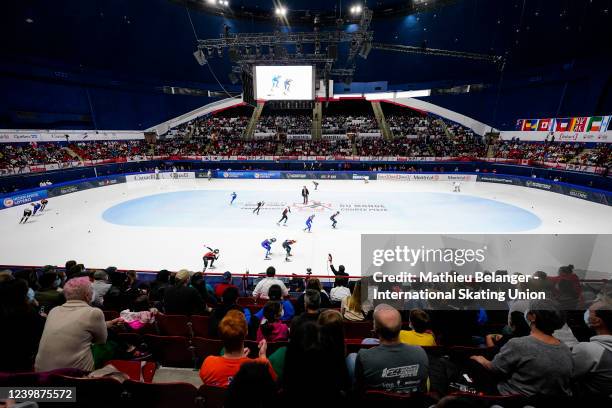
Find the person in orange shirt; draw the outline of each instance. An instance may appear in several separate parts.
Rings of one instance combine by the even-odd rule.
[[[223,356],[208,356],[204,361],[200,369],[199,374],[203,384],[220,387],[228,387],[239,370],[241,365],[247,362],[258,362],[266,365],[274,381],[276,381],[277,376],[266,356],[267,345],[265,340],[259,341],[259,357],[254,359],[248,357],[249,349],[244,347],[244,341],[248,331],[246,319],[243,313],[237,310],[230,310],[221,321],[218,329],[219,335],[224,344],[225,352]]]

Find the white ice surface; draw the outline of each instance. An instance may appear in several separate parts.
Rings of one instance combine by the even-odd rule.
[[[304,273],[307,267],[312,267],[315,274],[331,274],[326,267],[327,254],[332,253],[337,264],[344,264],[351,275],[360,275],[360,233],[430,233],[491,232],[485,207],[456,207],[451,182],[436,182],[358,181],[321,181],[318,191],[307,181],[312,200],[337,206],[339,198],[350,203],[372,202],[386,206],[389,210],[378,223],[376,213],[343,213],[339,218],[339,229],[331,230],[329,221],[330,209],[317,213],[311,235],[302,231],[306,217],[312,211],[293,208],[288,227],[277,227],[281,211],[277,208],[263,209],[258,217],[245,208],[258,199],[266,201],[270,196],[276,205],[301,203],[300,191],[305,180],[252,180],[196,179],[143,181],[104,187],[52,198],[44,214],[33,216],[26,225],[18,225],[24,206],[0,211],[0,265],[63,265],[67,259],[74,259],[90,268],[104,268],[111,265],[124,269],[150,270],[187,268],[194,271],[202,270],[203,244],[220,249],[217,271],[259,273],[272,264],[281,273]],[[462,183],[460,194],[472,198],[483,198],[518,207],[536,215],[542,222],[535,228],[517,232],[528,233],[612,233],[612,208],[571,197],[539,190],[491,183]],[[211,196],[199,205],[176,203],[175,207],[154,209],[159,221],[172,217],[174,224],[159,226],[127,226],[108,222],[103,217],[105,210],[127,201],[159,194],[195,190],[209,192]],[[418,208],[413,207],[414,216],[401,212],[402,202],[394,197],[409,197],[408,193],[449,193],[448,199]],[[293,261],[286,264],[280,242],[287,238],[296,239]],[[260,242],[269,237],[277,237],[271,261],[265,261]],[[434,221],[442,215],[459,220],[450,232]],[[238,198],[234,208],[228,208],[231,191],[236,191]],[[184,212],[187,222],[177,222],[176,206]],[[390,228],[389,219],[397,215],[397,223]],[[482,225],[482,231],[475,231],[475,226]],[[156,199],[147,198],[149,204]]]

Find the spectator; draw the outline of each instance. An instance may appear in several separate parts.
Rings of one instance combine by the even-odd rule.
[[[538,301],[532,303],[526,315],[526,320],[530,327],[530,335],[509,340],[491,362],[483,356],[475,356],[471,357],[488,371],[503,376],[502,380],[497,383],[497,389],[500,394],[505,395],[518,394],[526,396],[542,395],[549,396],[567,396],[571,394],[570,387],[570,380],[573,369],[573,363],[571,353],[568,347],[553,336],[553,332],[562,327],[565,321],[564,317],[550,301]]]
[[[94,361],[91,349],[92,344],[101,344],[106,342],[107,336],[107,329],[120,321],[120,318],[106,323],[102,310],[89,306],[93,297],[93,289],[90,281],[87,277],[72,278],[64,285],[64,295],[67,302],[49,312],[40,343],[35,363],[36,371],[48,371],[61,368],[76,368],[91,372],[94,368]]]
[[[162,302],[164,297],[165,290],[171,286],[169,282],[170,278],[170,272],[164,269],[157,273],[155,281],[151,283],[150,288],[149,299],[153,302]]]
[[[270,408],[274,408],[279,406],[278,395],[278,387],[267,365],[257,362],[247,362],[242,365],[229,385],[223,407],[226,408],[263,407]]]
[[[329,297],[332,304],[339,305],[343,299],[351,295],[351,290],[346,286],[348,286],[346,281],[341,279],[336,282],[334,287],[330,291]]]
[[[585,323],[596,332],[595,336],[591,337],[589,342],[581,342],[572,348],[572,355],[574,363],[574,370],[573,374],[580,394],[589,395],[601,395],[608,396],[612,395],[612,304],[600,300],[589,307],[585,314]]]
[[[281,287],[282,295],[284,296],[288,296],[288,290],[284,284],[280,279],[275,278],[276,271],[274,267],[271,266],[266,269],[266,277],[259,281],[256,286],[252,293],[253,297],[257,298],[262,297],[260,298],[268,299],[268,295],[269,290],[272,285],[277,285]]]
[[[194,288],[189,286],[190,272],[183,269],[176,274],[175,281],[175,285],[165,290],[164,299],[164,311],[168,314],[180,314],[184,315],[203,314],[205,310],[204,301],[199,292]]]
[[[65,301],[64,295],[58,290],[61,283],[61,280],[59,276],[56,272],[46,272],[41,277],[39,281],[41,288],[35,292],[35,298],[41,311],[48,313],[51,309],[64,303]]]
[[[272,285],[268,292],[268,296],[270,301],[276,301],[281,303],[282,307],[282,313],[281,320],[285,322],[290,321],[295,316],[295,311],[293,305],[291,301],[286,299],[282,299],[282,288],[278,285]],[[263,314],[264,310],[262,307],[255,315],[259,320],[263,320]]]
[[[244,314],[237,310],[230,310],[221,321],[219,325],[219,334],[224,346],[225,352],[223,356],[208,356],[204,361],[200,369],[200,378],[205,385],[209,385],[221,387],[228,387],[234,377],[238,372],[242,364],[255,361],[266,365],[272,379],[276,381],[276,375],[266,356],[267,345],[264,339],[259,344],[259,356],[256,360],[247,357],[249,350],[243,346],[248,331],[247,324]]]
[[[432,346],[436,346],[436,342],[433,334],[427,331],[429,328],[429,316],[425,311],[418,309],[414,309],[410,311],[409,319],[410,326],[412,330],[400,330],[400,342],[406,344],[425,347]]]
[[[225,290],[221,301],[212,311],[209,321],[209,335],[214,338],[218,338],[218,328],[220,323],[227,313],[232,310],[238,310],[244,314],[249,329],[248,334],[249,339],[255,339],[259,322],[259,319],[251,316],[250,310],[247,308],[243,308],[236,303],[239,296],[238,289],[230,287]]]
[[[269,301],[264,307],[263,313],[264,317],[261,321],[260,325],[257,331],[257,341],[260,341],[264,339],[268,342],[285,341],[288,339],[288,326],[280,320],[282,313],[282,306],[279,302]]]
[[[94,298],[92,302],[92,306],[103,308],[104,304],[104,297],[110,289],[112,285],[108,281],[108,276],[106,272],[102,270],[97,270],[99,271],[95,271],[93,275],[94,281],[92,285],[94,292]]]
[[[328,295],[322,287],[320,280],[317,278],[312,278],[307,280],[306,289],[307,291],[308,289],[317,290],[320,294],[320,308],[331,308],[331,303]],[[304,300],[305,296],[305,292],[297,298],[296,305],[296,313],[300,314],[304,312],[305,308]]]
[[[0,371],[7,372],[31,372],[34,360],[45,322],[28,301],[27,296],[28,287],[25,281],[18,279],[13,279],[11,275],[3,273],[0,283]]]
[[[305,320],[297,321],[293,320],[290,335],[289,344],[285,351],[284,363],[280,364],[282,379],[282,387],[288,402],[293,401],[300,405],[305,405],[304,392],[304,384],[308,384],[309,389],[316,390],[316,400],[323,401],[325,406],[343,405],[341,401],[344,381],[336,376],[345,368],[343,351],[340,351],[341,355],[336,354],[339,339],[332,340],[333,329],[329,328],[327,333],[323,334],[321,326],[315,320]],[[281,353],[281,348],[274,354]],[[343,366],[339,368],[338,363]]]
[[[116,268],[111,268],[106,269],[111,286],[104,297],[104,309],[109,310],[120,311],[126,308],[127,304],[124,298],[122,291],[123,283],[125,280],[125,274],[117,271]]]
[[[320,335],[322,347],[327,353],[327,362],[326,367],[329,371],[328,375],[332,378],[337,385],[339,394],[345,394],[349,392],[351,387],[351,382],[345,358],[346,352],[343,319],[341,314],[337,310],[329,309],[324,311],[319,315],[318,322],[320,329]]]
[[[216,285],[214,289],[215,291],[215,295],[217,299],[221,299],[223,295],[223,292],[229,287],[233,287],[237,289],[238,289],[238,287],[232,284],[232,276],[230,272],[226,271],[223,275],[223,282],[220,283]]]
[[[380,345],[370,349],[363,349],[359,351],[355,364],[355,377],[356,389],[358,393],[363,393],[367,390],[375,389],[400,393],[426,392],[429,367],[428,357],[422,347],[403,344],[399,340],[399,335],[401,328],[401,314],[389,305],[381,304],[374,311],[374,329],[380,341]],[[402,372],[401,376],[391,376],[386,373]]]
[[[140,331],[149,325],[153,324],[155,321],[155,317],[158,313],[157,309],[151,306],[150,300],[146,294],[142,294],[133,302],[133,306],[131,309],[127,309],[120,312],[120,316],[123,322],[134,331]]]
[[[304,296],[305,312],[299,315],[293,319],[291,326],[292,328],[296,325],[302,324],[303,321],[317,321],[320,313],[321,295],[320,291],[313,289],[307,289]]]
[[[334,286],[337,286],[341,284],[346,287],[348,287],[348,278],[344,278],[344,277],[348,277],[349,275],[345,270],[345,266],[343,265],[339,265],[338,269],[335,268],[331,260],[331,258],[329,261],[329,265],[332,272],[336,277],[334,284]]]
[[[357,281],[354,287],[352,294],[348,297],[343,298],[341,304],[341,313],[344,319],[351,321],[362,321],[366,319],[369,310],[368,309],[369,303],[364,304],[362,301],[362,288],[361,281]]]
[[[515,311],[510,314],[509,326],[511,331],[509,334],[488,334],[485,339],[486,345],[488,347],[495,347],[498,352],[511,338],[526,336],[530,334],[530,328],[526,321],[522,312]]]
[[[191,287],[196,289],[204,301],[206,311],[210,311],[210,307],[206,306],[207,303],[216,304],[216,298],[212,295],[213,291],[209,291],[209,285],[206,283],[203,272],[197,272],[192,275],[190,281]]]

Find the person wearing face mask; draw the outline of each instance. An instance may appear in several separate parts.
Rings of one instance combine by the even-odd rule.
[[[579,342],[572,350],[572,355],[574,362],[574,369],[573,376],[580,394],[612,396],[612,305],[609,301],[601,300],[594,303],[585,311],[584,318],[586,324],[595,331],[596,335],[590,338],[590,342]]]
[[[527,397],[536,396],[564,397],[571,395],[570,382],[573,370],[573,362],[570,349],[563,343],[553,336],[553,332],[562,327],[565,322],[565,318],[552,301],[533,301],[525,315],[531,333],[527,336],[513,338],[506,343],[491,361],[480,355],[470,357],[485,369],[488,377],[494,377],[499,378],[495,388],[502,395],[520,394]]]
[[[40,310],[43,310],[47,313],[56,306],[62,305],[65,301],[63,293],[58,290],[62,280],[56,272],[46,272],[40,277],[39,281],[41,288],[35,292],[35,298],[38,303]]]
[[[107,329],[119,323],[121,318],[106,322],[103,313],[100,309],[90,306],[94,294],[91,283],[88,277],[79,277],[67,280],[63,291],[66,301],[63,305],[55,307],[49,312],[40,342],[35,361],[35,371],[40,372],[63,368],[76,368],[91,372],[94,368],[94,360],[91,348],[92,344],[102,344],[106,342],[108,334]]]

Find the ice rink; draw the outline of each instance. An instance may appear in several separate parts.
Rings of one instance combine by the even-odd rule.
[[[360,233],[612,233],[612,208],[555,193],[502,184],[464,182],[461,193],[453,193],[451,182],[353,181],[321,181],[317,192],[310,180],[259,180],[193,179],[140,181],[104,187],[52,198],[44,213],[32,217],[26,225],[18,225],[24,206],[0,211],[0,246],[2,253],[0,264],[15,265],[63,265],[66,260],[74,259],[90,268],[104,268],[112,265],[122,269],[152,270],[185,268],[195,271],[201,270],[204,244],[221,250],[216,271],[259,273],[272,264],[280,274],[303,273],[310,266],[315,274],[331,274],[326,267],[327,254],[332,253],[336,264],[344,264],[351,275],[360,275]],[[281,241],[295,238],[292,262],[285,262]],[[277,238],[270,261],[264,260],[263,239]],[[287,226],[276,226],[284,206],[292,206]],[[311,192],[309,206],[302,205],[301,188],[306,184]],[[305,219],[315,213],[312,233],[303,232]],[[339,210],[338,229],[332,229],[329,216]],[[256,202],[262,200],[266,203],[258,216],[252,213]],[[230,206],[231,191],[237,192],[237,200]]]

